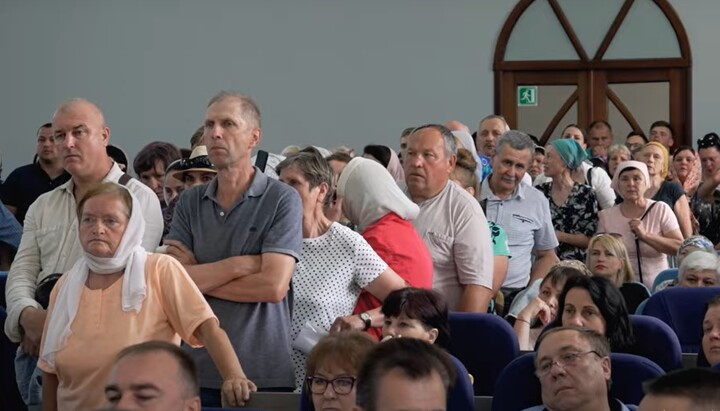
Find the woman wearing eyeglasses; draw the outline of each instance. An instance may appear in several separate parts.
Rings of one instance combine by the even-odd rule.
[[[349,331],[332,334],[323,338],[311,351],[306,361],[306,377],[305,388],[311,399],[312,409],[316,411],[327,410],[352,411],[356,403],[356,397],[355,382],[362,360],[366,353],[373,348],[375,342],[368,334],[357,331]]]
[[[638,275],[632,279],[639,280],[650,289],[657,274],[668,267],[667,255],[674,255],[683,238],[673,210],[663,202],[650,200],[644,196],[650,180],[645,163],[635,161],[628,161],[619,164],[613,179],[613,188],[617,190],[624,199],[622,203],[599,213],[598,232],[619,233],[633,265],[633,271]]]

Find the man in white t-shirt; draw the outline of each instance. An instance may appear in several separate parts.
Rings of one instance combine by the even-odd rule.
[[[497,290],[493,290],[493,257],[490,235],[486,218],[476,199],[450,180],[449,176],[455,165],[457,150],[454,137],[450,130],[440,124],[429,124],[416,128],[409,136],[404,168],[407,186],[405,192],[420,208],[420,213],[413,223],[431,253],[434,271],[433,288],[443,295],[451,311],[487,312],[487,304]]]

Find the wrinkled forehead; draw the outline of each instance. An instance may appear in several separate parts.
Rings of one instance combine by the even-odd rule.
[[[537,351],[536,361],[540,361],[544,358],[553,357],[561,354],[565,352],[583,352],[591,350],[590,345],[581,335],[577,330],[564,330],[562,331],[554,332],[543,339]]]

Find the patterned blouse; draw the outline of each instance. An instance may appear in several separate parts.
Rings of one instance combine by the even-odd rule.
[[[557,206],[552,199],[551,192],[553,181],[542,184],[536,187],[548,198],[554,230],[572,234],[582,234],[590,237],[596,233],[598,221],[598,202],[591,186],[575,183],[565,203]],[[572,259],[585,262],[586,250],[566,243],[560,242],[556,252],[559,259],[564,260]]]

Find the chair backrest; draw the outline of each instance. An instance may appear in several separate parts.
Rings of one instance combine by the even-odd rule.
[[[627,352],[647,358],[659,365],[667,372],[677,369],[682,368],[682,352],[680,343],[676,334],[668,325],[656,318],[647,316],[637,315],[630,315],[630,320],[636,341],[629,351]]]
[[[508,363],[518,356],[519,346],[516,334],[508,322],[498,316],[489,314],[450,312],[449,317],[450,333],[451,339],[449,352],[462,362],[474,379],[474,395],[489,396],[493,395],[496,379]]]
[[[6,308],[6,303],[5,290],[7,279],[8,272],[6,271],[0,271],[0,305],[4,308]]]
[[[534,373],[535,369],[534,363],[535,353],[533,352],[521,355],[509,363],[503,370],[498,377],[493,397],[491,411],[519,411],[542,403],[541,390],[540,383]]]
[[[657,378],[665,374],[665,371],[658,365],[652,361],[646,358],[631,354],[613,353],[611,357],[612,381],[611,396],[618,399],[626,404],[639,404],[644,395],[643,386],[644,382]]]
[[[517,358],[508,365],[499,377],[492,404],[492,411],[520,411],[533,406],[542,404],[541,387],[540,383],[534,374],[534,365],[535,353],[528,353]],[[658,377],[664,374],[664,370],[649,359],[630,354],[611,353],[612,385],[610,396],[619,400],[626,404],[639,404],[644,394],[642,386],[644,382]]]
[[[15,358],[18,345],[10,341],[4,332],[0,332],[0,409],[5,410],[22,410],[27,409],[25,405],[18,389],[15,377]],[[4,307],[0,307],[0,324],[4,324],[7,314]]]
[[[629,313],[634,313],[640,304],[646,300],[651,296],[650,290],[642,283],[638,282],[629,282],[623,284],[620,288],[621,294],[622,294]]]
[[[474,410],[474,391],[472,383],[470,380],[468,371],[459,359],[450,354],[449,356],[456,372],[456,378],[455,385],[448,391],[447,406],[447,410]]]
[[[683,353],[697,353],[700,348],[702,337],[702,322],[704,315],[705,305],[710,298],[720,294],[720,288],[698,288],[672,287],[654,294],[648,301],[643,310],[643,315],[651,316],[659,319],[669,325],[675,332],[680,342]]]
[[[663,282],[668,280],[672,280],[678,278],[678,274],[679,272],[678,268],[670,268],[662,271],[657,275],[653,282],[652,288],[652,292],[655,292],[658,285]]]

